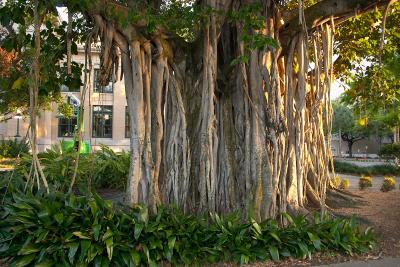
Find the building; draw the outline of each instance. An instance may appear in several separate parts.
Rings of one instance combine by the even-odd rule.
[[[92,80],[86,93],[86,100],[84,104],[84,127],[83,140],[90,144],[91,149],[95,150],[99,148],[101,144],[107,145],[116,151],[129,150],[129,123],[127,119],[126,97],[123,80],[111,83],[107,86],[101,86],[97,83],[100,63],[99,56],[99,51],[94,50],[92,57],[93,63]],[[63,140],[73,140],[74,130],[77,121],[77,117],[69,118],[64,118],[59,114],[57,104],[53,103],[50,110],[41,111],[38,120],[38,150],[42,151]],[[0,140],[7,139],[13,139],[16,135],[25,136],[27,132],[29,124],[29,118],[17,118],[15,117],[4,122],[0,123]],[[65,99],[71,94],[79,98],[82,88],[71,88],[61,87],[62,94]],[[78,55],[74,56],[73,60],[79,63],[84,63],[85,57],[82,50]]]
[[[353,157],[368,158],[377,158],[380,150],[382,146],[388,144],[393,143],[393,140],[388,136],[381,137],[375,136],[370,136],[366,138],[358,141],[354,143],[352,149]],[[339,141],[339,134],[332,134],[331,145],[332,153],[334,157],[348,157],[349,155],[348,147],[347,142],[343,141],[344,140]],[[341,153],[338,152],[341,151]]]

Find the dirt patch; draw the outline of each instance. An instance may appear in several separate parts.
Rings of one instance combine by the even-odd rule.
[[[384,193],[379,191],[352,191],[352,193],[359,195],[363,201],[360,204],[354,207],[348,207],[337,209],[335,209],[335,213],[346,216],[350,216],[354,214],[362,224],[373,227],[375,232],[377,235],[380,247],[379,253],[384,256],[400,257],[400,193],[397,189],[393,191]]]

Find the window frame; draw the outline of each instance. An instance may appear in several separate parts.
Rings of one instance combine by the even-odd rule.
[[[60,138],[70,138],[74,137],[75,131],[78,121],[77,122],[77,117],[74,116],[70,118],[63,117],[59,117],[58,119],[57,136]],[[66,135],[61,135],[61,128],[62,126],[67,127],[70,134]],[[69,122],[67,123],[60,124],[60,123],[61,120],[66,120]],[[76,124],[74,124],[73,125],[72,120],[75,120]]]
[[[125,138],[130,138],[130,122],[129,113],[128,106],[125,106]]]
[[[107,138],[112,139],[113,137],[113,106],[111,105],[93,105],[92,110],[92,132],[91,134],[92,138]],[[105,130],[106,125],[105,120],[106,122],[105,115],[109,115],[110,116],[109,120],[111,121],[111,125],[109,125],[111,132],[110,134],[106,134],[106,128]],[[100,125],[96,125],[96,115],[100,115]],[[97,108],[100,107],[100,111],[95,111],[96,107]],[[99,127],[101,127],[99,131],[95,130],[95,129]],[[110,110],[104,110],[108,108]]]
[[[109,94],[113,94],[114,92],[114,72],[113,70],[112,75],[111,80],[107,86],[100,86],[98,82],[97,81],[100,70],[99,68],[95,68],[93,74],[93,92],[96,93]],[[103,89],[108,87],[112,87],[110,91],[106,91]],[[101,88],[98,88],[99,87]]]

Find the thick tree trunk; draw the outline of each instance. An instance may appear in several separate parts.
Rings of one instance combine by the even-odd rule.
[[[174,57],[180,45],[171,46],[170,41],[160,35],[140,36],[134,26],[120,29],[98,15],[94,16],[103,45],[102,62],[103,76],[109,77],[110,66],[120,53],[131,126],[131,161],[128,180],[127,201],[131,206],[140,203],[148,204],[154,212],[160,203],[176,204],[187,212],[225,212],[240,211],[244,216],[250,214],[259,220],[276,216],[281,212],[301,210],[309,204],[323,208],[329,176],[328,167],[329,158],[331,109],[329,96],[332,79],[332,21],[325,24],[310,37],[304,28],[278,49],[269,48],[248,50],[243,40],[243,23],[226,22],[213,13],[205,25],[201,36],[192,46],[187,55]],[[266,18],[264,30],[250,34],[263,34],[278,41],[281,28],[281,18],[273,1],[265,1],[262,14]],[[206,4],[212,7],[239,10],[245,1],[220,1],[210,0]],[[232,66],[231,61],[240,56],[248,56],[249,60]],[[314,71],[309,75],[309,60],[315,63]],[[309,54],[309,45],[314,52]]]

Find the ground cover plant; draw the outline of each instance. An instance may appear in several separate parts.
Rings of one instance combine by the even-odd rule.
[[[339,188],[344,190],[349,188],[350,184],[350,183],[349,179],[345,179],[341,180]]]
[[[77,170],[77,176],[76,183],[77,187],[85,191],[94,188],[110,188],[121,189],[125,188],[129,167],[129,153],[125,152],[117,153],[105,146],[101,146],[101,149],[93,153],[80,155],[79,164]],[[65,149],[62,143],[60,143],[43,152],[39,153],[38,156],[43,166],[43,170],[52,189],[59,191],[67,191],[75,168],[76,152],[70,149]],[[15,175],[27,180],[29,179],[29,173],[31,169],[32,157],[30,154],[24,154],[20,163],[16,166]]]
[[[25,139],[20,141],[16,139],[12,140],[0,140],[0,158],[15,158],[19,156],[20,154],[29,152],[29,146]]]
[[[385,176],[387,177],[384,177],[383,183],[381,189],[382,192],[387,192],[395,189],[396,187],[396,182],[394,178],[395,177],[391,177]]]
[[[375,243],[371,229],[362,230],[353,219],[344,219],[315,216],[308,221],[305,216],[292,217],[287,214],[282,215],[288,224],[284,227],[279,227],[277,221],[271,219],[258,223],[252,219],[243,221],[237,213],[221,217],[215,214],[204,216],[185,215],[177,209],[169,208],[162,208],[154,215],[150,215],[145,207],[139,206],[134,208],[116,207],[109,201],[105,201],[96,195],[88,196],[79,196],[57,193],[44,196],[22,195],[14,194],[5,205],[1,206],[0,237],[0,258],[5,259],[7,264],[15,264],[19,266],[52,266],[57,263],[66,266],[130,266],[147,265],[154,266],[163,262],[189,265],[225,261],[234,261],[241,264],[253,261],[271,259],[277,262],[281,257],[310,258],[314,252],[330,250],[343,252],[351,254],[355,252],[367,252]]]
[[[399,175],[400,173],[400,168],[396,166],[388,164],[385,164],[365,167],[361,167],[351,163],[334,160],[334,166],[335,172],[339,173],[348,174],[352,174],[363,175],[361,174],[370,175]]]
[[[359,187],[361,190],[365,190],[364,189],[372,187],[372,177],[370,176],[364,176],[364,175],[360,177],[359,183]]]

